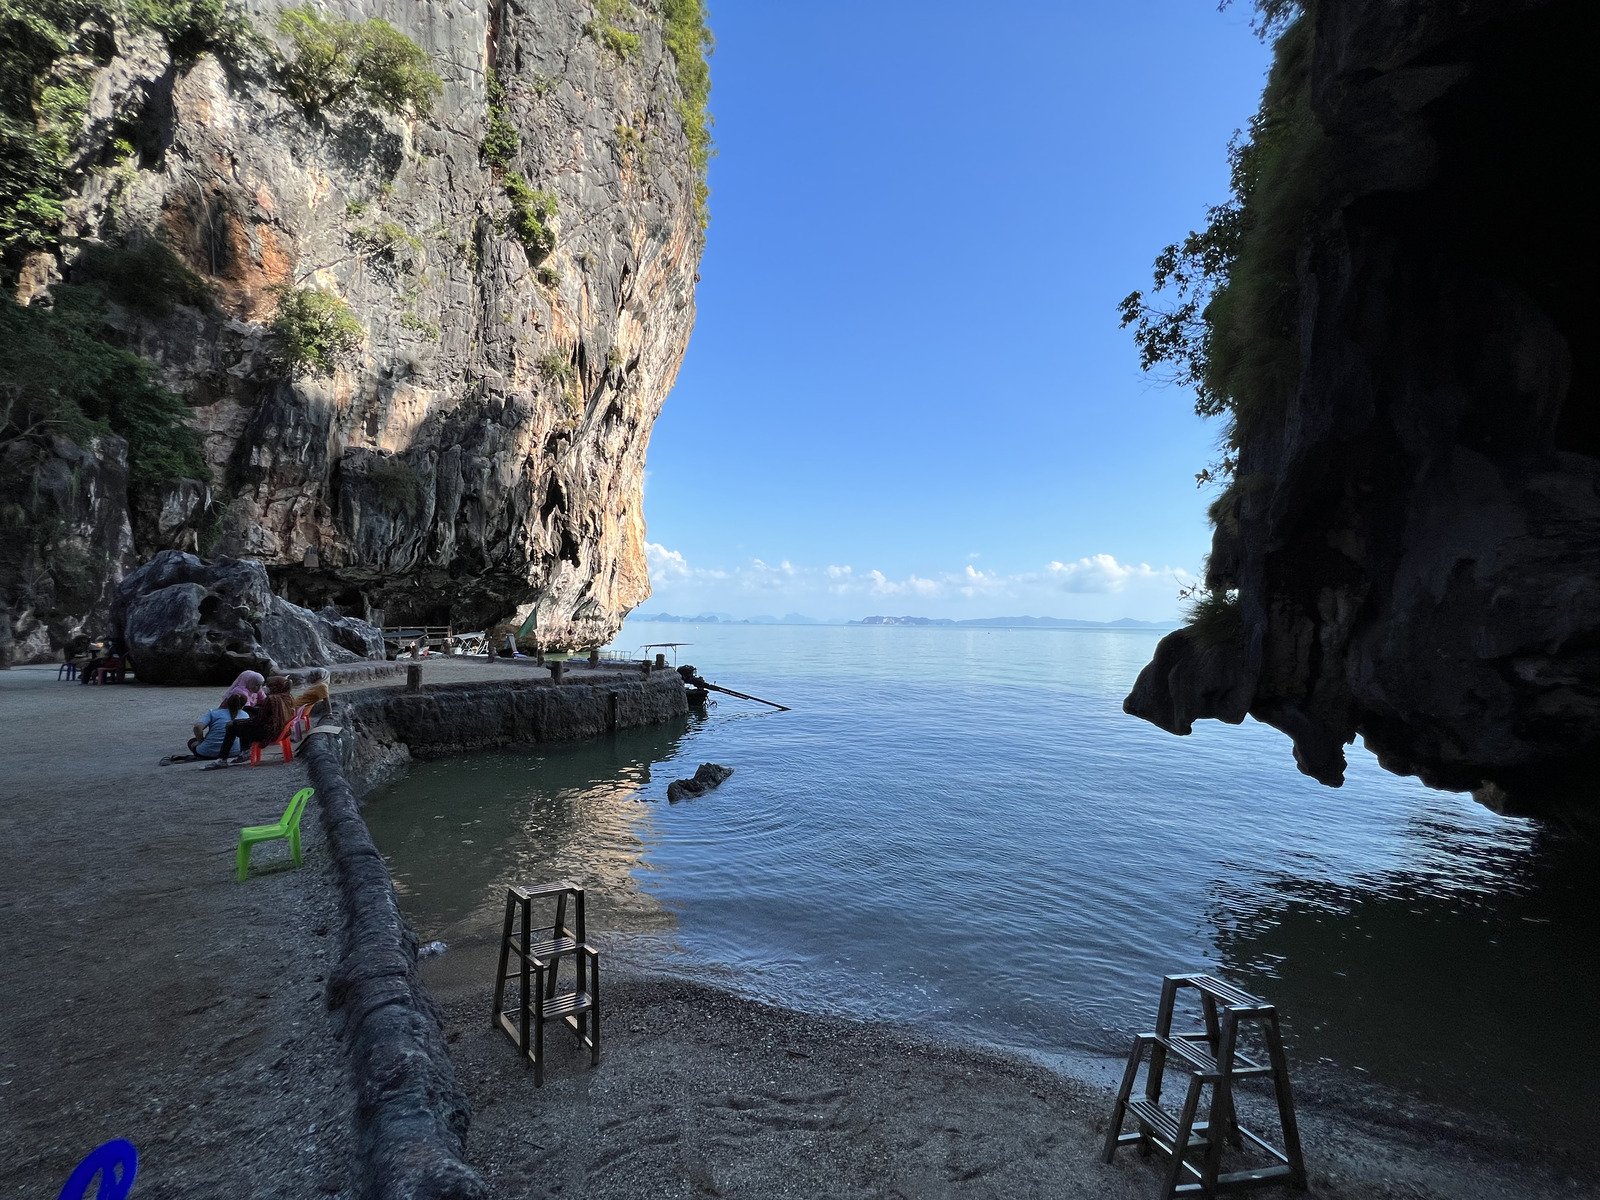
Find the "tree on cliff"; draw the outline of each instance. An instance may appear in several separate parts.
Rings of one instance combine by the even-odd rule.
[[[325,17],[310,7],[285,9],[279,16],[278,29],[291,40],[292,56],[282,69],[283,90],[314,119],[321,112],[359,98],[372,107],[393,113],[423,115],[430,111],[442,88],[441,78],[430,69],[428,56],[416,43],[380,18],[357,22]]]
[[[1253,418],[1269,406],[1281,405],[1293,391],[1298,370],[1296,253],[1309,223],[1320,178],[1325,138],[1310,108],[1311,26],[1297,0],[1257,0],[1256,26],[1262,37],[1276,36],[1273,65],[1257,112],[1230,145],[1231,197],[1208,211],[1206,227],[1165,248],[1156,259],[1151,294],[1134,290],[1119,304],[1123,328],[1132,326],[1143,370],[1161,372],[1167,381],[1194,390],[1196,412],[1203,417],[1224,416],[1227,422],[1222,460],[1196,474],[1201,484],[1232,476],[1239,438]]]

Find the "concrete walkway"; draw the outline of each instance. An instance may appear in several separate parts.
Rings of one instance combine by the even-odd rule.
[[[0,670],[0,1124],[0,1197],[55,1197],[76,1163],[97,1144],[120,1136],[140,1151],[137,1198],[296,1197],[353,1195],[346,1185],[351,1105],[344,1054],[325,1006],[324,979],[336,953],[341,919],[315,800],[303,823],[305,866],[234,881],[234,854],[240,825],[275,821],[306,775],[299,763],[269,766],[202,772],[193,764],[157,766],[162,755],[184,751],[191,724],[217,702],[223,688],[86,687],[60,682],[54,666]],[[286,842],[256,851],[268,863],[287,859]]]

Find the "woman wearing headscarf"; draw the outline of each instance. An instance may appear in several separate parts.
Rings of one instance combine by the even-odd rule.
[[[266,689],[264,699],[260,704],[247,708],[248,718],[229,722],[218,761],[202,769],[228,766],[230,753],[236,740],[241,757],[252,744],[267,744],[276,740],[294,715],[294,707],[290,692],[290,681],[286,676],[276,675],[265,681]]]
[[[239,675],[224,695],[221,705],[226,706],[226,699],[230,694],[243,696],[247,707],[257,706],[265,701],[267,693],[264,686],[265,681],[261,674],[252,670],[246,670]]]

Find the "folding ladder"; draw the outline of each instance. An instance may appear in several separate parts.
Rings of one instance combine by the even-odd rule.
[[[1119,1145],[1136,1144],[1145,1155],[1154,1147],[1169,1158],[1162,1198],[1195,1195],[1208,1197],[1257,1187],[1285,1185],[1305,1190],[1307,1183],[1276,1007],[1208,974],[1179,974],[1164,977],[1155,1033],[1137,1035],[1115,1104],[1102,1158],[1109,1163]],[[1268,1079],[1274,1088],[1282,1134],[1282,1150],[1237,1123],[1234,1102],[1236,1080]],[[1175,1033],[1172,1028],[1179,990],[1191,988],[1198,991],[1204,1027]],[[1181,1108],[1175,1113],[1161,1106],[1164,1073],[1169,1063],[1190,1075]],[[1267,1163],[1223,1173],[1224,1141],[1241,1151],[1247,1145]],[[1242,1053],[1239,1035],[1254,1026],[1265,1049],[1266,1063]],[[1143,1099],[1131,1098],[1145,1050],[1150,1050]],[[1210,1088],[1210,1101],[1205,1120],[1197,1120],[1204,1091]],[[1121,1129],[1129,1116],[1137,1123],[1133,1133]]]
[[[583,888],[568,880],[528,887],[508,888],[491,1026],[505,1032],[534,1068],[536,1087],[543,1084],[545,1022],[562,1021],[591,1052],[591,1065],[598,1065],[600,1054],[600,1017],[598,952],[586,942]],[[555,899],[554,923],[548,926],[533,926],[532,904],[535,899]],[[574,961],[575,990],[558,995],[556,991],[560,960],[569,957]],[[518,998],[510,1008],[506,1007],[506,983],[518,980]],[[569,898],[573,901],[575,929],[566,925]],[[518,965],[508,973],[511,957],[519,959]]]

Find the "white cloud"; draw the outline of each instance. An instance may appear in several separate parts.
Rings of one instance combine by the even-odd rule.
[[[1016,582],[1031,577],[1027,576],[1004,577],[993,571],[981,571],[968,564],[960,577],[945,577],[956,582],[961,594],[968,597],[1004,593]]]
[[[881,571],[874,569],[868,573],[866,578],[870,583],[870,592],[875,595],[909,595],[926,597],[938,595],[941,587],[940,581],[921,577],[913,573],[903,580],[890,580]]]
[[[829,616],[865,616],[874,603],[893,599],[918,615],[1024,615],[1081,616],[1099,620],[1124,615],[1167,617],[1176,613],[1176,588],[1194,577],[1183,568],[1155,568],[1145,563],[1123,563],[1107,552],[1067,562],[1051,561],[1038,570],[1006,574],[995,570],[980,570],[969,561],[956,571],[891,578],[878,568],[857,573],[851,565],[803,566],[783,557],[775,565],[757,557],[726,570],[691,566],[682,554],[657,543],[645,544],[657,602],[684,611],[743,609],[750,613],[802,610]],[[1080,603],[1062,604],[1064,594],[1085,597]]]
[[[1146,564],[1120,564],[1113,555],[1101,553],[1068,563],[1053,561],[1048,564],[1047,576],[1062,591],[1073,593],[1120,593],[1132,582],[1162,579],[1175,573],[1170,570],[1157,571]],[[1175,572],[1186,577],[1188,572]]]
[[[659,544],[645,542],[645,552],[649,571],[653,577],[666,580],[686,578],[691,573],[685,558],[680,552],[670,550]]]

